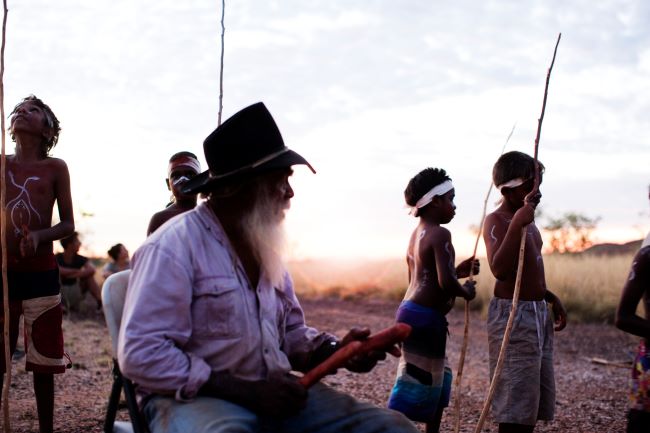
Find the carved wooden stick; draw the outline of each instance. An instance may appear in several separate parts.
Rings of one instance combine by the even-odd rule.
[[[6,371],[2,394],[4,422],[4,431],[10,433],[11,429],[9,415],[9,390],[11,383],[11,364],[10,341],[9,333],[10,317],[8,294],[7,261],[6,228],[6,223],[7,215],[5,210],[6,196],[6,185],[5,178],[6,164],[5,141],[6,134],[5,129],[4,92],[4,57],[6,37],[6,26],[8,10],[7,7],[7,1],[3,0],[3,10],[2,39],[0,51],[0,128],[2,136],[1,143],[0,180],[1,185],[0,192],[0,243],[2,251],[2,272],[4,325],[3,329],[4,345],[4,352]]]
[[[328,358],[305,374],[299,381],[304,387],[310,387],[324,377],[342,367],[349,359],[358,354],[362,343],[359,341],[352,341],[339,349]]]
[[[517,271],[516,279],[511,308],[497,362],[488,393],[478,422],[475,431],[477,433],[481,431],[491,403],[498,380],[502,371],[506,351],[513,325],[519,297],[522,276],[526,237],[528,225],[522,228]],[[541,114],[538,120],[538,125],[534,151],[535,182],[534,183],[533,191],[539,187],[538,152],[542,123],[544,116],[551,72],[553,67],[558,47],[561,37],[561,32],[557,40],[551,64],[547,73],[543,102]]]
[[[299,381],[304,387],[310,387],[324,377],[342,367],[353,357],[370,352],[374,350],[385,350],[396,344],[405,340],[411,332],[411,327],[403,323],[398,323],[394,325],[368,337],[367,339],[361,341],[357,340],[349,343],[342,347],[320,364],[305,374]]]
[[[465,300],[463,344],[461,348],[455,384],[456,393],[455,406],[455,433],[459,433],[460,429],[460,408],[462,397],[461,388],[464,363],[468,346],[469,324],[469,301]],[[478,232],[473,251],[472,257],[476,256],[478,245],[483,229],[489,197],[493,188],[493,183],[491,180],[483,205],[482,215],[480,221]],[[512,128],[501,150],[502,155],[516,127],[516,122]],[[474,268],[473,265],[470,269],[468,280],[473,281],[473,272]]]

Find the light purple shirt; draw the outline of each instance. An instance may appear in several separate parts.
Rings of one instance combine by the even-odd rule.
[[[134,255],[118,344],[118,358],[123,374],[138,384],[140,395],[152,393],[174,394],[178,400],[192,399],[209,378],[211,371],[224,372],[245,380],[261,380],[275,373],[284,373],[300,367],[289,362],[307,358],[309,353],[331,337],[305,325],[303,312],[295,295],[292,282],[287,272],[283,287],[273,288],[263,273],[257,287],[253,289],[241,264],[218,220],[205,201],[193,210],[178,216],[152,234]]]

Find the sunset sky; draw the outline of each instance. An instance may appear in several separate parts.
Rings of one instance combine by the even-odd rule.
[[[416,222],[403,208],[403,191],[410,178],[427,166],[446,168],[456,184],[457,217],[449,225],[459,255],[470,254],[474,241],[467,228],[478,224],[493,165],[513,125],[517,125],[507,149],[532,153],[547,71],[558,33],[563,32],[551,80],[539,154],[547,169],[543,185],[542,212],[552,218],[570,211],[600,218],[596,241],[624,241],[641,238],[650,228],[648,196],[650,152],[650,3],[642,1],[502,1],[238,0],[225,3],[224,119],[253,102],[264,101],[274,116],[288,146],[308,159],[318,174],[297,166],[292,182],[296,194],[287,220],[293,258],[403,257],[409,235]],[[217,125],[218,111],[221,1],[122,0],[9,0],[5,72],[5,112],[31,92],[50,104],[64,128],[53,156],[65,159],[70,169],[78,229],[89,248],[101,255],[113,244],[121,241],[133,252],[144,240],[149,217],[166,205],[169,195],[164,183],[168,158],[178,150],[191,150],[203,158],[202,141]],[[13,143],[7,139],[7,153],[13,153]]]

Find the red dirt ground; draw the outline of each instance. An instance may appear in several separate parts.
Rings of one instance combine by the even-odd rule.
[[[553,422],[537,424],[536,432],[621,432],[625,430],[625,416],[627,399],[628,369],[618,366],[595,363],[593,359],[597,358],[616,363],[629,363],[637,342],[634,338],[619,331],[610,325],[569,323],[567,329],[555,335],[557,401],[556,418]],[[73,368],[56,377],[55,431],[63,433],[101,432],[111,381],[111,359],[109,338],[101,314],[89,309],[88,313],[66,318],[64,325],[66,349],[73,359]],[[397,303],[377,300],[344,301],[336,299],[310,299],[303,302],[308,324],[341,336],[352,326],[367,326],[374,330],[379,330],[391,324]],[[476,314],[471,314],[470,345],[463,376],[463,400],[461,432],[473,432],[488,385],[487,352],[485,321]],[[325,380],[332,386],[349,392],[358,398],[383,406],[393,383],[397,359],[391,358],[378,365],[371,373],[360,375],[343,371]],[[14,361],[12,386],[10,392],[10,415],[12,431],[20,433],[38,431],[37,419],[30,375],[24,372],[24,360]],[[456,370],[463,329],[463,311],[455,310],[448,315],[451,336],[448,345],[448,354],[452,367]],[[453,432],[453,412],[451,408],[444,414],[442,432]],[[483,431],[496,432],[495,425],[488,418]],[[126,419],[126,410],[121,410],[118,418]]]

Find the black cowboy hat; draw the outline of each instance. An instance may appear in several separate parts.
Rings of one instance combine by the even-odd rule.
[[[262,102],[258,102],[239,111],[214,130],[204,141],[204,152],[209,169],[186,182],[182,189],[184,194],[193,194],[209,191],[225,182],[250,176],[274,169],[289,167],[298,164],[305,164],[315,173],[314,169],[302,156],[286,147],[276,123],[268,110]]]

